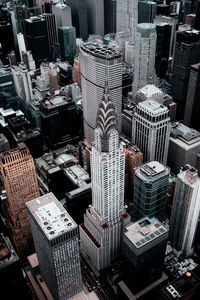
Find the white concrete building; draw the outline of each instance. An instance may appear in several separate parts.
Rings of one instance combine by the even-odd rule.
[[[54,195],[53,193],[49,193],[26,203],[28,211],[32,234],[38,259],[40,271],[43,278],[52,295],[54,300],[66,300],[74,296],[82,291],[82,284],[80,260],[79,247],[79,241],[78,226],[64,208]]]
[[[95,131],[97,113],[99,105],[102,99],[106,77],[108,78],[110,90],[110,95],[113,101],[117,115],[118,123],[118,130],[121,131],[121,120],[122,98],[122,53],[115,48],[91,42],[81,44],[80,51],[81,79],[83,102],[84,133],[86,140],[91,144],[94,140],[94,129]]]
[[[161,104],[155,101],[151,100],[148,100],[141,102],[137,105],[135,114],[134,114],[132,126],[132,142],[139,147],[143,155],[143,162],[155,160],[165,165],[166,165],[169,143],[169,139],[171,126],[168,108]]]
[[[137,25],[137,29],[135,43],[135,59],[134,76],[132,93],[134,98],[137,91],[141,88],[145,86],[148,82],[154,83],[156,78],[155,71],[155,63],[156,43],[157,37],[155,24],[149,23],[141,23]]]
[[[191,165],[186,165],[186,168],[182,168],[177,176],[171,216],[170,222],[170,226],[169,239],[175,252],[177,256],[183,254],[187,256],[193,254],[193,243],[197,226],[200,209],[200,180],[198,176],[197,170],[190,166]]]
[[[94,270],[100,270],[110,266],[112,261],[119,257],[121,250],[121,243],[123,224],[129,222],[129,215],[125,213],[124,202],[124,187],[125,165],[125,156],[122,145],[119,144],[119,134],[117,128],[116,117],[116,113],[108,91],[108,87],[106,86],[103,98],[100,104],[97,116],[97,123],[95,131],[95,140],[91,155],[91,168],[92,190],[92,205],[86,212],[84,219],[84,224],[80,225],[81,250],[84,255]]]

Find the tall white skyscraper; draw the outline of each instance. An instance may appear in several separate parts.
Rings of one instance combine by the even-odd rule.
[[[200,210],[200,180],[198,176],[197,170],[190,166],[191,165],[186,165],[186,167],[181,169],[179,174],[177,175],[177,179],[176,183],[171,216],[170,222],[170,226],[169,239],[175,252],[178,256],[182,254],[187,255],[191,255],[193,252],[193,243],[198,221],[198,218]]]
[[[84,133],[85,137],[90,144],[94,141],[94,132],[96,124],[97,111],[102,98],[104,89],[105,82],[106,76],[109,81],[110,91],[110,95],[113,100],[115,107],[117,115],[118,121],[118,128],[120,132],[121,126],[121,120],[122,98],[122,57],[121,52],[114,48],[108,47],[110,46],[100,45],[96,43],[89,42],[81,45],[80,50],[81,76],[81,80],[83,100]]]
[[[138,0],[117,0],[116,15],[116,40],[118,44],[121,48],[126,62],[132,64],[134,63],[135,51],[135,40],[136,28],[138,21]]]
[[[26,203],[28,211],[31,228],[41,274],[52,295],[54,300],[67,300],[82,291],[82,285],[80,261],[79,248],[79,241],[78,226],[57,199],[52,192]]]
[[[138,103],[133,119],[132,136],[132,142],[139,147],[143,155],[143,162],[149,161],[156,160],[166,165],[169,143],[169,139],[171,126],[168,108],[161,104],[155,101],[151,100],[148,100]]]
[[[135,43],[135,63],[134,74],[133,87],[132,91],[134,98],[135,96],[137,91],[148,83],[150,82],[153,83],[155,79],[155,70],[154,66],[155,64],[156,42],[157,38],[156,29],[156,25],[151,23],[141,23],[137,25],[137,29]]]
[[[128,40],[134,42],[135,42],[135,38],[136,28],[138,21],[138,0],[117,0],[117,5],[116,20],[117,18],[116,25],[116,31],[119,32],[129,32],[129,36]]]
[[[99,270],[107,267],[120,255],[121,249],[122,225],[130,220],[129,215],[125,213],[124,202],[124,184],[125,162],[125,156],[122,145],[119,144],[119,134],[117,128],[117,117],[114,106],[109,95],[108,87],[106,85],[103,97],[98,110],[95,134],[95,140],[91,155],[91,167],[92,189],[92,205],[86,212],[84,219],[84,224],[80,225],[81,250],[93,268]]]

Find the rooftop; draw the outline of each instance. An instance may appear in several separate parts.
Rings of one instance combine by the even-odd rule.
[[[140,248],[161,236],[167,233],[168,231],[165,227],[158,219],[154,218],[151,218],[145,217],[134,223],[130,223],[127,227],[126,225],[126,230],[125,235],[136,248]]]
[[[172,126],[170,134],[171,138],[175,139],[179,139],[183,142],[189,145],[193,144],[197,142],[200,142],[200,132],[192,128],[190,128],[183,124],[178,122],[177,122],[172,125]]]
[[[19,260],[19,259],[8,237],[5,237],[1,236],[0,239],[0,270],[9,265]]]
[[[138,109],[139,108],[143,110],[156,116],[157,115],[163,113],[168,113],[168,108],[161,104],[153,100],[146,100],[142,102],[141,101],[138,105]]]
[[[152,84],[148,84],[142,88],[138,90],[137,94],[142,94],[147,98],[151,97],[156,94],[160,94],[162,95],[163,93],[159,88]]]
[[[140,167],[141,171],[144,173],[146,174],[144,175],[150,176],[154,176],[159,174],[163,172],[164,170],[165,172],[165,168],[164,165],[163,165],[157,161],[151,161],[151,162],[144,164]]]
[[[108,45],[103,45],[93,42],[87,42],[83,44],[82,44],[80,48],[84,51],[91,55],[104,59],[110,60],[118,58],[121,58],[122,55],[120,51],[115,48],[107,46]]]
[[[28,209],[31,213],[48,239],[50,240],[56,237],[77,227],[76,223],[74,221],[54,195],[52,192],[47,194],[26,203]]]

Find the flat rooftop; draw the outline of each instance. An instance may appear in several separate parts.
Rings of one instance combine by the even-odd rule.
[[[168,112],[168,108],[161,104],[153,100],[146,100],[142,102],[141,101],[138,105],[138,109],[139,108],[146,111],[150,112],[151,114],[156,115],[162,113],[166,113]]]
[[[165,168],[164,165],[163,165],[157,161],[152,161],[150,162],[145,164],[140,167],[141,171],[147,175],[147,176],[151,176],[151,177],[159,174],[163,172],[164,170],[165,172]]]
[[[152,218],[144,217],[136,222],[126,226],[126,230],[125,235],[136,248],[140,248],[144,246],[150,242],[167,233],[168,231],[165,227],[158,219],[154,218]]]
[[[170,132],[170,136],[171,138],[180,140],[185,143],[189,145],[200,141],[200,132],[181,123],[175,122],[177,123],[173,124]]]
[[[151,97],[156,94],[164,95],[163,94],[163,93],[159,88],[152,84],[148,84],[146,85],[142,88],[138,90],[137,95],[141,95],[140,94],[145,96],[147,98]]]
[[[106,45],[101,45],[97,43],[93,42],[85,42],[87,43],[83,43],[80,48],[84,51],[91,55],[104,59],[112,60],[113,59],[120,58],[122,55],[122,53],[118,50],[116,48],[110,47]]]
[[[52,192],[47,194],[26,203],[27,207],[45,234],[48,239],[50,240],[56,237],[77,227],[77,225],[72,218],[67,212],[60,202],[59,202]]]

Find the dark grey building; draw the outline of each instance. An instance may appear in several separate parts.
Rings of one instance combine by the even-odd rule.
[[[82,285],[80,261],[79,246],[79,239],[78,226],[57,199],[52,192],[26,203],[28,211],[31,228],[37,256],[41,273],[42,276],[54,299],[55,300],[67,299],[72,297],[82,291]]]
[[[31,51],[37,67],[45,60],[49,58],[50,54],[49,47],[48,34],[47,29],[47,25],[45,21],[42,17],[36,16],[38,17],[34,16],[24,21],[25,33],[24,35],[27,43],[27,49]]]
[[[73,65],[75,54],[76,56],[76,30],[74,27],[70,26],[68,27],[59,27],[58,30],[58,39],[60,46],[60,54],[62,59],[67,61],[71,64],[69,65]]]
[[[87,12],[87,4],[86,6],[87,0],[66,0],[66,4],[71,7],[72,21],[72,27],[73,25],[76,29],[76,36],[81,38],[85,41],[88,37],[88,31]]]
[[[104,0],[86,0],[87,6],[88,27],[88,33],[91,34],[97,34],[103,37],[104,35]]]
[[[168,235],[168,231],[165,226],[161,224],[159,220],[155,218],[144,217],[136,222],[130,224],[126,226],[125,231],[123,237],[123,278],[126,284],[131,291],[135,294],[143,289],[160,278],[161,278],[166,246]]]
[[[104,0],[104,30],[105,34],[110,33],[115,33],[116,31],[116,16],[117,4],[117,0]]]
[[[180,170],[181,167],[188,163],[194,167],[196,162],[197,154],[200,150],[200,132],[186,126],[181,123],[176,123],[172,125],[172,126],[170,134],[168,155],[167,164],[170,168],[172,173],[176,175]]]
[[[52,52],[53,48],[58,42],[57,30],[56,23],[55,15],[50,13],[44,13],[42,16],[45,20],[47,28],[47,33],[48,37],[49,47],[50,52]]]
[[[164,78],[168,69],[168,64],[170,45],[171,36],[172,26],[168,23],[163,23],[165,22],[156,24],[157,38],[156,50],[155,63],[155,67],[157,76],[161,78]]]
[[[157,6],[156,2],[150,1],[139,1],[138,4],[138,23],[154,23],[154,19],[156,14],[156,6]]]
[[[191,67],[187,94],[185,112],[184,117],[184,124],[190,127],[192,127],[199,131],[200,131],[200,124],[199,120],[200,112],[200,100],[199,102],[200,96],[200,63],[196,64],[191,66]]]
[[[9,143],[7,139],[4,135],[5,134],[0,134],[0,153],[7,151],[10,149]]]
[[[136,168],[135,175],[134,189],[133,210],[132,216],[133,220],[137,220],[143,217],[147,216],[151,217],[155,217],[162,221],[166,219],[166,209],[167,193],[169,177],[169,169],[165,166],[156,161],[152,161]]]
[[[174,99],[178,104],[178,115],[179,119],[183,118],[185,105],[187,94],[190,71],[191,65],[195,64],[200,62],[200,31],[194,30],[186,30],[188,31],[177,32],[176,39],[174,59],[173,66],[171,84],[172,82],[172,88],[171,92]]]

